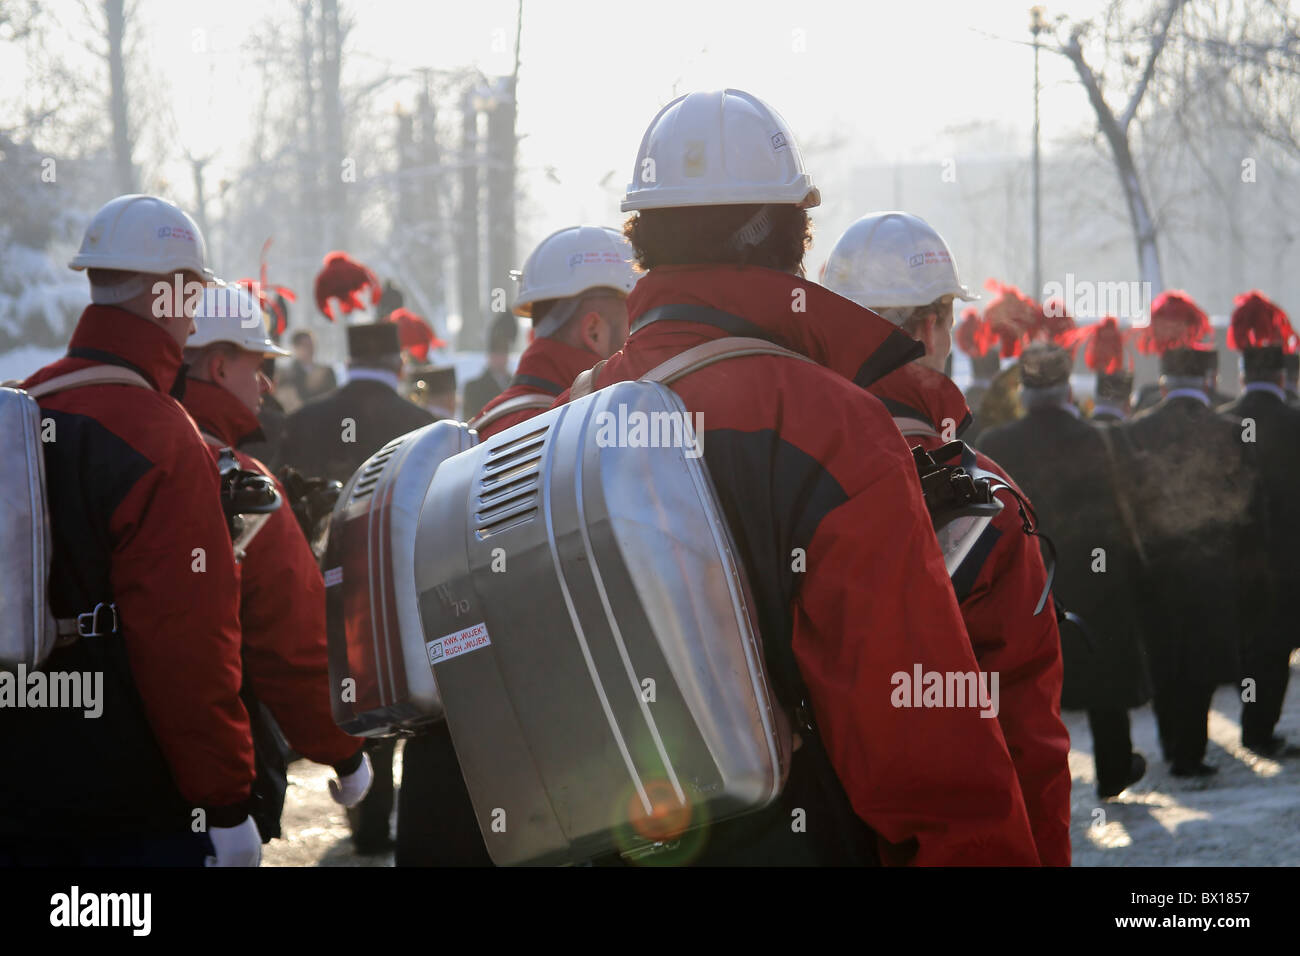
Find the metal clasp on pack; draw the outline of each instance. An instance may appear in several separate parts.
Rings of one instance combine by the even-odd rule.
[[[93,637],[106,636],[116,633],[120,627],[115,603],[99,602],[91,612],[85,612],[76,617],[77,633],[79,637]],[[111,621],[111,628],[106,631],[100,629],[100,611],[108,611]]]

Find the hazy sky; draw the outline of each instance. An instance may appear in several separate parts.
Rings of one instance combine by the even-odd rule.
[[[1028,2],[1000,0],[931,0],[924,4],[815,0],[720,3],[703,0],[638,0],[629,3],[525,0],[519,94],[520,161],[530,196],[521,230],[521,257],[535,239],[562,225],[581,221],[618,223],[617,204],[631,173],[637,146],[648,120],[677,92],[736,85],[765,98],[783,114],[804,146],[805,159],[816,181],[819,167],[862,160],[942,160],[943,150],[934,140],[947,128],[993,123],[1012,128],[1005,151],[1028,151],[1032,101],[1032,54],[1028,45]],[[215,180],[243,159],[240,118],[255,107],[256,79],[239,52],[249,32],[278,2],[289,19],[295,8],[285,0],[224,0],[220,3],[136,0],[144,22],[143,46],[159,62],[179,53],[164,78],[183,135],[199,154],[221,151],[211,171]],[[346,3],[356,22],[348,41],[344,80],[355,81],[428,67],[448,69],[474,65],[490,76],[511,71],[516,10],[513,0],[467,2],[375,0]],[[1044,54],[1042,111],[1045,142],[1091,126],[1089,108],[1064,59]],[[1048,4],[1049,15],[1091,16],[1104,6],[1104,0],[1069,0]],[[816,146],[839,141],[833,156],[820,156]],[[376,106],[388,112],[399,99],[394,95]],[[205,55],[191,55],[197,40]],[[180,170],[173,182],[189,183]]]

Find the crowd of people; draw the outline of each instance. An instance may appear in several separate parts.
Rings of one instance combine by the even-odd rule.
[[[72,268],[87,270],[91,297],[62,358],[21,383],[58,432],[43,448],[53,546],[49,601],[54,618],[75,625],[42,664],[47,671],[105,673],[104,717],[90,722],[67,710],[0,708],[0,742],[12,782],[0,791],[0,863],[257,865],[261,844],[278,836],[287,763],[297,755],[335,768],[330,794],[347,809],[358,853],[392,848],[394,740],[350,738],[331,719],[324,586],[314,545],[336,489],[391,439],[446,417],[466,421],[487,439],[580,393],[637,377],[689,348],[733,335],[765,339],[813,361],[755,354],[697,369],[672,385],[688,409],[703,416],[705,460],[752,591],[767,673],[800,739],[779,799],[762,811],[713,823],[697,864],[1070,865],[1070,744],[1060,707],[1085,709],[1094,738],[1098,798],[1114,797],[1145,774],[1145,756],[1132,751],[1128,711],[1152,700],[1172,774],[1204,779],[1209,695],[1223,682],[1243,686],[1242,744],[1278,760],[1296,751],[1275,734],[1296,641],[1283,602],[1300,575],[1294,551],[1300,508],[1287,483],[1300,445],[1292,329],[1283,311],[1257,292],[1238,299],[1229,340],[1242,353],[1242,397],[1220,396],[1207,315],[1184,293],[1162,293],[1141,330],[1123,330],[1114,318],[1078,327],[1060,302],[1041,304],[1009,285],[955,322],[956,302],[976,300],[938,230],[905,211],[864,214],[837,239],[819,283],[804,274],[818,192],[786,122],[757,96],[732,89],[679,96],[651,121],[637,155],[623,229],[572,225],[549,234],[524,262],[513,312],[490,327],[485,372],[458,390],[454,367],[429,364],[444,343],[401,293],[347,253],[329,252],[315,281],[315,305],[326,320],[350,316],[346,381],[317,360],[311,331],[289,326],[291,294],[256,281],[217,287],[198,226],[174,204],[151,196],[119,196],[95,214]],[[395,844],[398,865],[490,865],[445,724],[405,741]],[[913,448],[953,456],[991,488],[1001,509],[951,574],[918,479]],[[898,707],[890,677],[919,665],[927,672],[996,674],[1000,698],[994,721],[967,706]],[[232,522],[221,503],[232,454],[240,473],[271,480],[285,506]],[[1161,378],[1135,414],[1129,346],[1160,355]],[[1069,384],[1078,349],[1098,378],[1087,417]],[[954,344],[972,358],[973,382],[964,395],[947,373]],[[158,285],[199,283],[204,294],[159,308]],[[512,375],[507,369],[519,318],[532,330]],[[105,365],[139,381],[104,380]]]

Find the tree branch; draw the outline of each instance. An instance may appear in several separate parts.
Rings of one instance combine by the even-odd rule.
[[[1173,18],[1189,0],[1169,0],[1163,16],[1160,28],[1152,40],[1151,50],[1141,78],[1118,121],[1121,130],[1126,134],[1154,74],[1157,61],[1167,41]]]

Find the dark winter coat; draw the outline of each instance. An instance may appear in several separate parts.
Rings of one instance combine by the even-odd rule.
[[[462,409],[464,418],[468,420],[478,416],[491,401],[503,393],[512,383],[507,376],[500,379],[489,368],[485,368],[482,374],[466,383],[463,390]],[[571,378],[569,382],[561,383],[563,389],[571,385]]]
[[[1254,422],[1254,454],[1259,470],[1262,495],[1262,538],[1250,554],[1249,574],[1242,583],[1245,600],[1243,638],[1247,643],[1259,641],[1262,649],[1300,647],[1300,628],[1295,620],[1293,599],[1300,594],[1300,488],[1296,488],[1300,472],[1300,411],[1267,389],[1251,388],[1236,400],[1220,408],[1240,435],[1245,419]]]
[[[1217,415],[1208,404],[1188,396],[1173,396],[1115,429],[1122,490],[1129,495],[1146,556],[1139,602],[1154,688],[1192,683],[1234,683],[1240,672],[1240,572],[1257,546],[1260,497],[1249,444],[1242,441],[1241,427]]]
[[[296,410],[286,418],[279,462],[294,468],[304,475],[346,482],[367,459],[392,439],[434,422],[433,416],[417,405],[402,398],[386,383],[369,379],[356,379],[341,388]]]
[[[1126,526],[1116,498],[1112,473],[1098,428],[1057,407],[1032,408],[1025,418],[986,432],[980,446],[1004,465],[1032,500],[1041,527],[1056,548],[1057,562],[1053,590],[1066,609],[1083,619],[1086,633],[1071,625],[1063,626],[1061,638],[1065,669],[1061,706],[1072,709],[1135,708],[1150,699],[1150,689],[1141,641],[1138,596],[1139,563],[1131,530]]]

